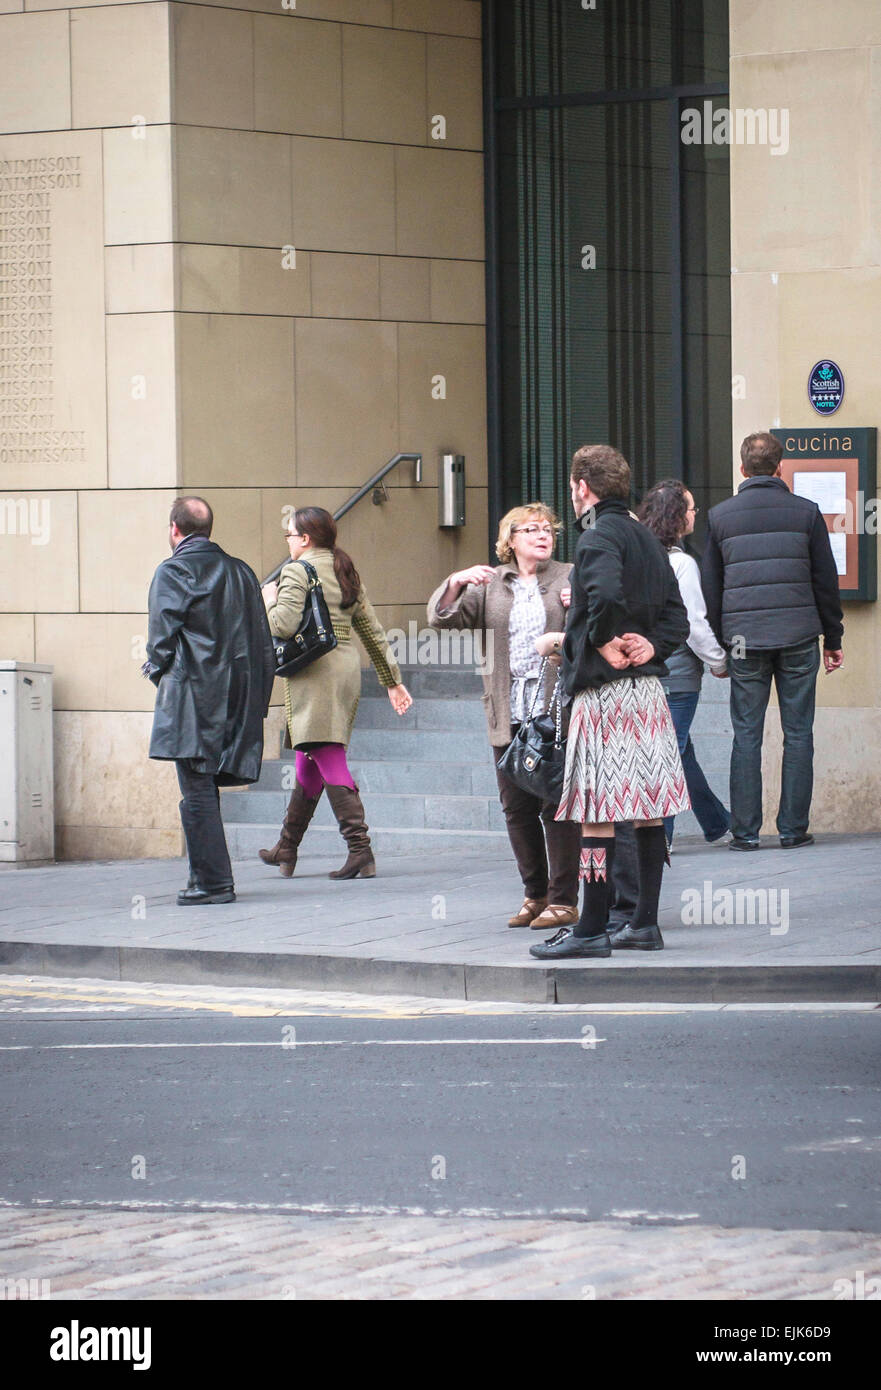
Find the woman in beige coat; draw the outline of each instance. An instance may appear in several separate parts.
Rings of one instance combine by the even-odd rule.
[[[309,580],[301,558],[317,571],[338,645],[285,682],[285,710],[291,745],[296,751],[296,783],[286,812],[279,840],[273,849],[259,851],[264,862],[280,866],[283,876],[293,875],[299,845],[325,787],[349,852],[345,865],[328,876],[335,879],[375,876],[375,865],[360,797],[347,763],[346,753],[361,693],[361,668],[357,652],[350,642],[353,630],[360,638],[397,714],[403,715],[413,703],[351,558],[336,543],[337,528],[332,516],[321,507],[298,508],[289,521],[286,533],[292,560],[282,568],[279,582],[263,586],[271,636],[285,641],[297,632],[304,613]]]
[[[540,661],[533,645],[538,634],[564,627],[571,566],[551,559],[560,522],[542,502],[511,509],[500,523],[496,552],[502,564],[495,568],[482,564],[451,574],[435,591],[428,603],[428,620],[434,628],[478,628],[492,634],[492,656],[483,697],[501,802],[509,837],[523,884],[525,900],[507,924],[512,927],[557,928],[578,921],[580,827],[571,822],[555,821],[556,804],[546,803],[513,785],[498,768],[499,759],[529,711],[536,689]],[[547,700],[555,682],[556,672],[548,669],[543,697]]]

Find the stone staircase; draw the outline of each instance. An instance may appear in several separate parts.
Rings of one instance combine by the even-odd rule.
[[[428,855],[462,849],[472,852],[481,848],[509,852],[480,697],[482,685],[476,670],[463,668],[402,667],[402,678],[415,699],[413,707],[403,719],[395,715],[371,668],[362,672],[362,695],[348,758],[361,791],[374,848],[380,855]],[[231,858],[254,859],[259,848],[274,845],[289,796],[282,779],[291,779],[293,756],[289,750],[278,758],[265,758],[259,781],[248,789],[224,792],[221,800]],[[713,789],[727,803],[731,729],[728,713],[728,683],[707,675],[692,732],[699,759]],[[345,849],[326,797],[322,798],[303,844],[304,855],[339,855]],[[677,817],[677,838],[701,834],[693,814]]]
[[[482,683],[476,671],[466,668],[402,667],[402,679],[415,700],[408,714],[398,718],[371,668],[362,672],[362,694],[348,760],[361,791],[373,844],[378,854],[431,854],[463,848],[507,849],[508,842],[498,797],[481,701]],[[285,769],[293,764],[290,750],[278,759],[265,758],[259,781],[247,790],[224,793],[221,799],[231,858],[253,858],[260,847],[274,845],[289,796],[282,788]],[[345,848],[326,797],[322,797],[303,844],[304,854],[339,855]]]

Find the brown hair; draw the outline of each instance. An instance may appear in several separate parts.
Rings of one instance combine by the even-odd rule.
[[[776,473],[781,459],[783,450],[781,442],[772,435],[764,431],[748,435],[742,442],[740,453],[744,473],[748,476],[770,476]]]
[[[332,515],[321,507],[307,507],[296,509],[290,523],[296,534],[309,536],[316,547],[332,550],[334,570],[342,592],[341,607],[345,609],[354,605],[358,598],[361,587],[361,580],[352,560],[346,552],[336,545],[337,527]]]
[[[170,511],[169,524],[175,525],[183,536],[197,535],[209,537],[213,526],[213,513],[209,504],[201,498],[193,496],[176,498]]]
[[[611,446],[603,445],[585,445],[577,450],[572,461],[571,478],[576,481],[584,480],[598,499],[616,498],[628,501],[630,493],[630,468],[622,454]]]
[[[533,517],[537,517],[550,524],[555,533],[554,541],[562,528],[562,524],[551,509],[541,502],[514,507],[501,520],[495,549],[498,559],[504,564],[513,562],[513,549],[511,545],[511,537],[515,529]]]
[[[684,534],[687,520],[687,490],[683,482],[676,479],[665,479],[654,484],[646,494],[638,512],[639,519],[661,542],[668,549],[679,541]]]

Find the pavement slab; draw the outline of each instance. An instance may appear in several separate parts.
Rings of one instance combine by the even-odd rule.
[[[70,863],[0,874],[0,972],[168,983],[220,983],[269,988],[312,988],[444,998],[571,1003],[658,1002],[721,1003],[881,1002],[881,835],[819,836],[815,845],[785,853],[770,838],[756,855],[733,855],[726,847],[679,839],[664,880],[660,917],[666,950],[649,953],[616,952],[609,960],[538,962],[527,951],[543,934],[506,928],[507,915],[520,904],[521,892],[510,851],[480,844],[434,855],[387,855],[373,880],[328,881],[336,860],[303,856],[291,881],[256,862],[236,863],[237,903],[197,909],[176,907],[175,894],[187,876],[182,860]]]

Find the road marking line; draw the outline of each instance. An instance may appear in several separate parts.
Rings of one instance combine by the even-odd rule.
[[[655,1016],[681,1013],[682,1009],[620,1009],[604,1010],[588,1006],[530,1005],[518,1003],[507,1012],[503,1004],[482,1008],[478,1001],[452,1001],[442,1006],[435,1000],[427,1001],[424,1009],[411,1004],[402,1007],[391,1005],[384,1009],[336,1000],[311,1002],[295,999],[286,1007],[261,1006],[255,1002],[240,1004],[216,1002],[193,995],[182,997],[159,992],[170,988],[183,990],[184,986],[158,986],[155,994],[133,993],[125,983],[108,982],[107,988],[73,991],[53,983],[33,982],[22,987],[14,983],[15,977],[0,977],[0,997],[31,997],[94,1003],[100,1004],[117,998],[128,1004],[160,1009],[176,1008],[217,1013],[239,1017],[318,1017],[341,1014],[347,1017],[378,1020],[390,1018],[407,1019],[453,1015],[480,1017],[510,1017],[532,1012],[562,1017],[590,1010],[590,1014]],[[0,1013],[27,1012],[16,1008],[0,1009]],[[208,989],[222,987],[194,987]]]
[[[81,1002],[106,1003],[108,1008],[112,1008],[112,1000],[121,999],[129,1006],[142,1006],[158,1008],[183,1008],[203,1010],[237,1016],[254,1017],[273,1017],[286,1012],[278,1008],[260,1007],[256,1005],[239,1005],[187,1000],[139,994],[132,994],[123,988],[106,992],[66,992],[50,986],[41,988],[13,987],[3,991],[6,997],[32,997]],[[20,1010],[0,1010],[0,1012],[17,1012]]]
[[[587,1208],[562,1208],[515,1210],[478,1207],[432,1209],[418,1206],[390,1206],[362,1204],[291,1203],[212,1201],[196,1199],[171,1199],[166,1201],[128,1200],[123,1202],[102,1200],[36,1198],[32,1203],[0,1199],[0,1209],[52,1212],[62,1209],[122,1212],[128,1211],[261,1213],[293,1215],[443,1217],[459,1217],[496,1219],[541,1218],[572,1218],[585,1222],[591,1219]]]
[[[313,1040],[230,1041],[196,1042],[136,1042],[73,1044],[0,1045],[0,1052],[32,1050],[105,1050],[233,1048],[279,1048],[290,1051],[305,1047],[378,1047],[455,1046],[516,1046],[575,1045],[590,1051],[595,1043],[607,1041],[602,1038],[593,1038],[588,1041],[583,1037],[567,1038],[437,1039]]]

